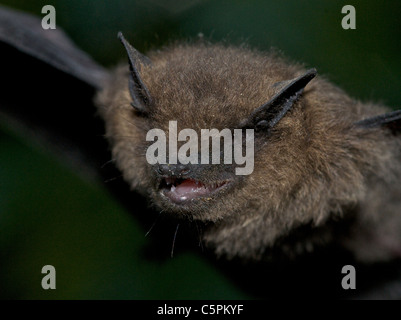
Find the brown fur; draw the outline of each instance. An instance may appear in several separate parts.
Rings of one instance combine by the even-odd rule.
[[[147,131],[152,128],[160,128],[168,131],[168,120],[178,121],[178,129],[191,128],[198,130],[202,128],[235,128],[258,107],[269,100],[277,90],[273,83],[291,79],[303,74],[302,66],[291,64],[274,54],[265,54],[247,49],[200,43],[177,45],[147,54],[153,64],[148,66],[142,64],[140,74],[154,101],[149,118],[134,113],[128,88],[128,69],[127,65],[117,68],[109,84],[97,97],[100,113],[105,121],[107,134],[116,163],[131,188],[145,194],[159,208],[187,218],[208,221],[204,239],[220,255],[250,259],[261,259],[269,249],[282,242],[301,226],[312,225],[310,232],[302,235],[287,250],[292,253],[310,251],[315,244],[334,242],[344,245],[363,261],[385,260],[401,255],[401,219],[399,215],[401,200],[401,141],[383,130],[355,128],[353,122],[388,111],[384,106],[361,103],[350,98],[341,90],[319,76],[308,84],[300,100],[275,127],[270,137],[258,142],[259,147],[255,154],[255,169],[251,175],[241,178],[241,182],[221,196],[207,200],[188,211],[175,209],[159,199],[155,185],[151,177],[151,169],[145,158]],[[347,219],[351,222],[346,229],[331,228],[331,222]]]

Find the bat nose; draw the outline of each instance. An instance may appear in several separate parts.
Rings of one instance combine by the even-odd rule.
[[[177,177],[188,175],[191,171],[190,167],[189,165],[181,164],[159,164],[156,169],[158,174],[164,176],[179,176]]]

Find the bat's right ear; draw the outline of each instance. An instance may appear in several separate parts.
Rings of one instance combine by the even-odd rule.
[[[392,112],[369,118],[356,122],[355,125],[358,127],[367,129],[372,128],[385,128],[391,131],[394,135],[401,134],[401,110],[397,110]]]
[[[133,47],[129,43],[124,37],[120,31],[117,36],[124,46],[127,52],[130,70],[129,83],[129,88],[130,94],[133,100],[131,104],[135,110],[142,114],[146,114],[149,112],[149,108],[152,103],[152,100],[149,92],[147,88],[143,82],[140,76],[140,65],[141,63],[146,65],[150,64],[150,60],[146,57],[140,53]]]

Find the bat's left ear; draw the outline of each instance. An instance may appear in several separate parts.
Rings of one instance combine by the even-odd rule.
[[[139,113],[143,114],[147,114],[152,101],[150,94],[147,88],[143,82],[140,76],[140,64],[150,65],[150,61],[147,57],[138,52],[135,48],[130,45],[121,32],[119,32],[118,37],[124,46],[126,50],[128,57],[130,69],[129,84],[129,88],[130,94],[133,100],[131,104]]]
[[[303,75],[295,79],[283,82],[284,87],[266,103],[261,106],[252,112],[251,116],[241,124],[241,127],[255,129],[255,131],[268,131],[276,125],[292,107],[302,93],[306,85],[315,77],[317,73],[316,69],[310,69]]]

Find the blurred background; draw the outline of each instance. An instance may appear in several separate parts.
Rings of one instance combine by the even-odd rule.
[[[170,257],[175,226],[168,227],[161,241],[153,243],[161,227],[145,236],[155,218],[142,218],[150,212],[141,205],[144,200],[134,194],[130,210],[106,188],[109,181],[97,179],[71,165],[69,157],[62,157],[42,144],[22,127],[3,118],[0,122],[0,298],[7,299],[251,299],[264,297],[263,290],[252,290],[235,279],[242,273],[229,273],[230,265],[214,261],[203,247],[194,242],[188,245],[179,231],[176,238],[174,256]],[[57,28],[62,28],[78,46],[104,66],[111,67],[126,59],[116,35],[119,30],[141,52],[159,48],[177,39],[191,39],[201,35],[212,40],[238,44],[245,43],[261,50],[278,49],[290,60],[304,63],[306,67],[316,67],[319,73],[341,87],[353,97],[361,100],[381,102],[395,109],[401,107],[401,1],[308,1],[290,0],[286,1],[170,0],[129,1],[125,0],[73,0],[43,1],[1,0],[1,4],[40,16],[42,7],[48,4],[55,6]],[[41,269],[46,264],[54,265],[57,273],[57,290],[43,290],[41,286]],[[352,4],[356,10],[356,30],[345,30],[341,28],[342,6]],[[46,97],[46,81],[39,72],[37,78],[43,82],[43,97]],[[76,98],[80,97],[78,93],[70,92]],[[294,288],[287,288],[282,291],[290,292]]]

